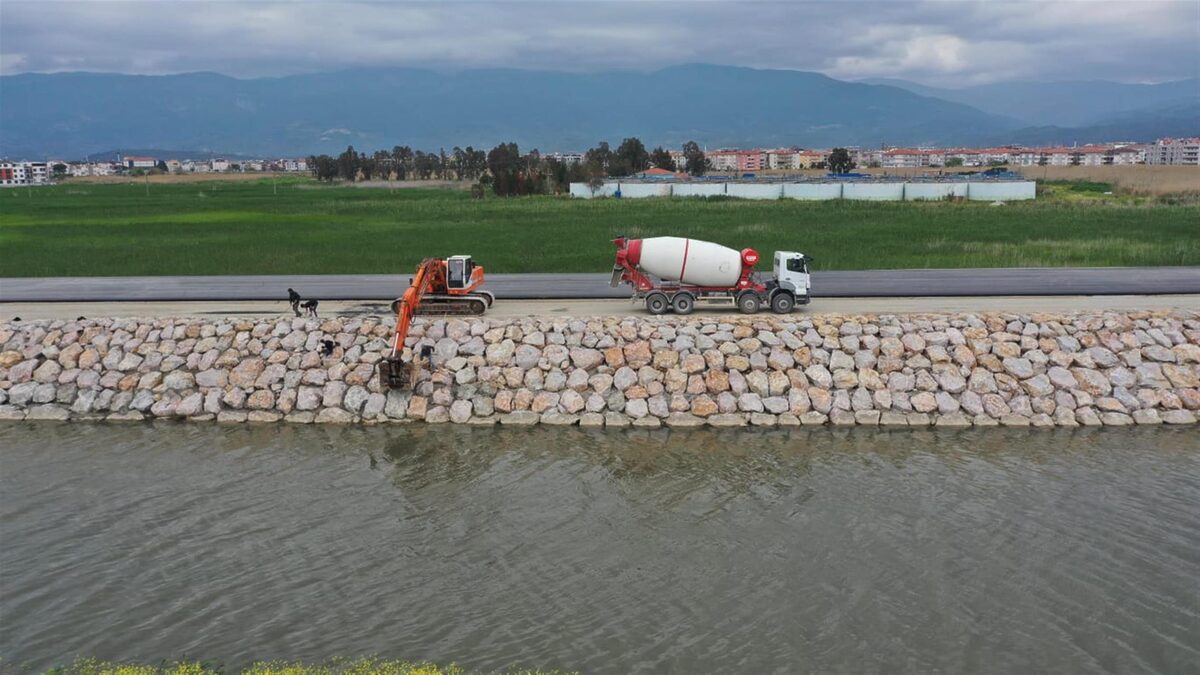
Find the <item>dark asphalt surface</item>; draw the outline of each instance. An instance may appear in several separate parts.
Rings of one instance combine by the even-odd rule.
[[[814,272],[812,297],[912,297],[1181,294],[1200,294],[1200,267],[1160,267],[1152,268],[1037,268],[880,270]],[[305,296],[322,300],[392,300],[409,284],[410,275],[299,275],[293,276],[65,277],[0,279],[0,302],[207,301],[286,299],[288,286]],[[631,293],[629,287],[609,288],[609,273],[579,273],[571,274],[488,274],[485,288],[505,299],[559,299],[628,298]]]

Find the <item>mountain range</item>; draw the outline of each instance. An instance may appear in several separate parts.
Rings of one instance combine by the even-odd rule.
[[[690,64],[649,72],[571,73],[501,69],[443,72],[405,68],[374,68],[243,80],[209,72],[154,76],[88,73],[22,74],[0,77],[0,156],[74,158],[115,148],[187,148],[190,152],[256,156],[288,156],[340,151],[349,145],[368,151],[402,144],[428,150],[470,145],[487,148],[506,140],[544,151],[583,150],[604,139],[615,145],[624,137],[637,136],[649,145],[676,147],[690,139],[707,146],[949,145],[1006,142],[1070,143],[1116,139],[1149,140],[1161,134],[1200,134],[1200,88],[1196,79],[1155,85],[1127,85],[1109,82],[1007,83],[962,89],[935,89],[900,80],[848,82],[809,72]]]

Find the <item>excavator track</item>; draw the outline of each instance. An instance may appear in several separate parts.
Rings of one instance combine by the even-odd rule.
[[[428,294],[423,296],[414,314],[418,316],[475,315],[483,315],[492,304],[494,297],[491,293],[483,291],[462,295],[446,295]],[[391,303],[392,312],[396,312],[401,299],[398,298]]]

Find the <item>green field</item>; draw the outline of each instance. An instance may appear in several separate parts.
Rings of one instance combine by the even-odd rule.
[[[469,253],[493,272],[606,271],[611,268],[614,236],[679,235],[714,241],[737,248],[752,247],[767,255],[774,250],[798,250],[815,257],[817,270],[850,269],[1051,266],[1133,266],[1200,265],[1200,204],[1188,198],[1179,203],[1106,195],[1093,184],[1047,186],[1047,198],[995,207],[984,203],[945,203],[656,200],[576,200],[554,197],[473,200],[466,192],[449,190],[330,187],[295,179],[274,185],[269,181],[151,184],[77,184],[0,191],[0,276],[407,273],[422,257]]]

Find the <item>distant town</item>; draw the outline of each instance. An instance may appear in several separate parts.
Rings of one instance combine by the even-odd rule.
[[[895,147],[874,149],[854,147],[846,148],[854,164],[861,168],[903,169],[1012,166],[1023,167],[1049,166],[1200,165],[1200,137],[1164,138],[1148,144],[1121,142],[1094,145],[1037,147],[1009,146],[982,148]],[[0,187],[47,185],[64,178],[99,176],[138,176],[150,173],[181,174],[226,173],[310,173],[310,158],[270,159],[178,159],[164,156],[118,156],[117,161],[18,161],[0,160]],[[794,148],[722,148],[704,151],[709,171],[743,173],[824,169],[831,149]],[[583,152],[556,152],[541,155],[568,165],[579,164],[586,158]],[[681,167],[686,160],[683,151],[671,150],[671,159]]]

